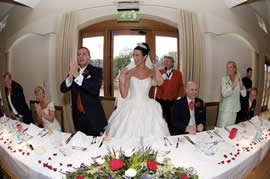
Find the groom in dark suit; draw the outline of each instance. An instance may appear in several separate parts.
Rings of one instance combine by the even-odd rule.
[[[94,136],[98,136],[101,130],[107,125],[107,121],[105,115],[100,99],[99,94],[102,83],[103,75],[101,68],[95,67],[89,64],[89,60],[91,59],[90,52],[87,48],[83,47],[78,50],[77,55],[77,59],[70,59],[70,71],[68,77],[62,82],[61,87],[61,92],[65,93],[70,90],[72,95],[72,115],[75,129],[78,131],[84,132],[85,134]]]
[[[196,97],[198,92],[198,88],[196,83],[191,81],[189,82],[188,82],[185,90],[186,92],[186,96],[176,101],[172,109],[172,116],[171,121],[172,129],[171,134],[174,135],[186,134],[187,133],[194,135],[197,133],[195,132],[200,132],[204,130],[206,120],[206,116],[204,104],[202,100]]]
[[[25,99],[22,86],[18,83],[12,80],[12,76],[11,73],[7,72],[2,76],[4,77],[5,87],[5,92],[8,103],[8,106],[10,110],[11,118],[16,119],[16,118],[23,122],[27,124],[29,124],[32,122],[33,122],[32,114],[27,105]]]

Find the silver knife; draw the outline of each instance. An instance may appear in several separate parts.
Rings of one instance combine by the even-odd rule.
[[[184,136],[184,138],[186,138],[191,144],[196,145],[189,137],[190,136]]]
[[[177,142],[176,147],[177,149],[179,145],[179,138],[177,138]]]
[[[75,134],[76,133],[72,133],[69,138],[64,142],[67,144],[68,144],[72,138]]]
[[[104,137],[103,138],[99,146],[99,148],[103,145]]]

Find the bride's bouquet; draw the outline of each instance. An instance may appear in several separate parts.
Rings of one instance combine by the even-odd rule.
[[[151,147],[142,147],[142,148],[123,151],[122,149],[118,150],[113,149],[108,151],[108,153],[104,156],[99,156],[92,158],[93,161],[91,165],[87,166],[83,164],[73,172],[67,174],[66,178],[92,178],[99,179],[104,178],[113,179],[117,178],[122,179],[136,178],[141,179],[154,179],[161,178],[180,179],[178,178],[185,179],[189,178],[194,179],[199,178],[196,172],[191,168],[186,169],[181,167],[175,167],[171,163],[170,158],[164,157],[166,154],[161,155],[158,151],[153,150]]]

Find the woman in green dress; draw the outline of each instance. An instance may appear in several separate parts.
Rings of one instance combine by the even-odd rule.
[[[242,78],[241,73],[237,74],[237,70],[236,63],[233,61],[228,61],[226,65],[226,76],[222,77],[221,88],[222,95],[223,99],[220,105],[218,118],[216,126],[219,127],[224,127],[235,124],[237,113],[241,109],[240,102],[240,96],[241,94],[244,98],[246,95],[246,90],[242,82]]]

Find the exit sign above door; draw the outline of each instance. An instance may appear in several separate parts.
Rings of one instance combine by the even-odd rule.
[[[117,21],[139,21],[139,15],[137,11],[119,11],[117,17]]]

